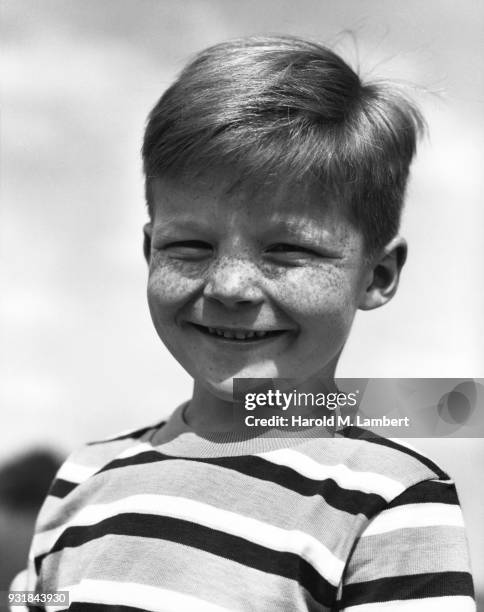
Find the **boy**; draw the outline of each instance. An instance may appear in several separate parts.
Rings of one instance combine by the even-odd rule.
[[[475,610],[463,524],[454,485],[440,468],[414,451],[352,427],[320,438],[238,434],[230,431],[234,378],[290,378],[302,382],[305,390],[316,389],[318,379],[332,380],[356,311],[377,308],[394,297],[407,246],[397,232],[409,167],[424,120],[408,100],[381,84],[366,84],[336,55],[325,47],[287,36],[238,40],[210,48],[194,59],[152,110],[146,128],[143,155],[150,220],[144,231],[144,252],[149,265],[148,298],[155,329],[165,345],[194,379],[193,396],[165,422],[87,446],[71,456],[59,472],[41,512],[31,550],[28,587],[41,592],[69,590],[71,610],[168,611],[376,610],[465,611]]]

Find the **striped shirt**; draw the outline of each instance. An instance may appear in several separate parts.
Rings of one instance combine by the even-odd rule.
[[[181,406],[167,422],[87,445],[71,455],[59,471],[39,515],[29,557],[28,588],[40,591],[69,590],[71,611],[126,612],[150,611],[193,612],[345,611],[350,612],[408,611],[469,612],[475,609],[463,520],[454,484],[438,466],[414,450],[396,442],[373,436],[358,428],[349,428],[328,438],[260,437],[244,440],[197,435],[183,422]]]

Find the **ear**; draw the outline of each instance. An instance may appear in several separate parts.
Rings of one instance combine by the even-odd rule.
[[[363,292],[359,306],[360,310],[369,310],[380,307],[388,302],[395,294],[398,287],[401,271],[406,260],[407,252],[407,243],[402,237],[397,236],[388,243],[382,250],[378,256],[374,258],[369,271],[367,285]]]
[[[143,232],[144,236],[143,247],[144,256],[147,263],[150,264],[151,245],[152,231],[152,222],[147,222],[143,227]]]

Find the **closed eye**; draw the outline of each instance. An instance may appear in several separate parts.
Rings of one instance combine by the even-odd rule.
[[[311,249],[297,244],[281,243],[272,245],[266,249],[266,254],[270,256],[270,258],[278,262],[285,263],[297,262],[299,260],[318,257],[322,255]]]
[[[305,252],[315,254],[312,250],[302,246],[298,245],[282,243],[279,243],[272,246],[267,250],[270,252],[281,252],[285,253],[290,252]]]
[[[207,242],[196,240],[188,240],[184,241],[179,241],[168,243],[162,249],[167,252],[169,256],[176,258],[187,260],[199,260],[208,257],[212,252],[212,246]]]

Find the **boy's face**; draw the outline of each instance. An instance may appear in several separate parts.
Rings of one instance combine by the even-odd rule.
[[[345,217],[341,207],[313,196],[276,188],[255,190],[227,190],[231,183],[215,178],[183,183],[159,179],[152,182],[153,220],[144,230],[150,244],[148,298],[154,324],[160,338],[179,362],[192,377],[222,399],[231,399],[233,377],[256,378],[291,378],[303,381],[315,375],[331,376],[350,329],[356,311],[371,279],[371,272],[364,256],[363,238]]]

